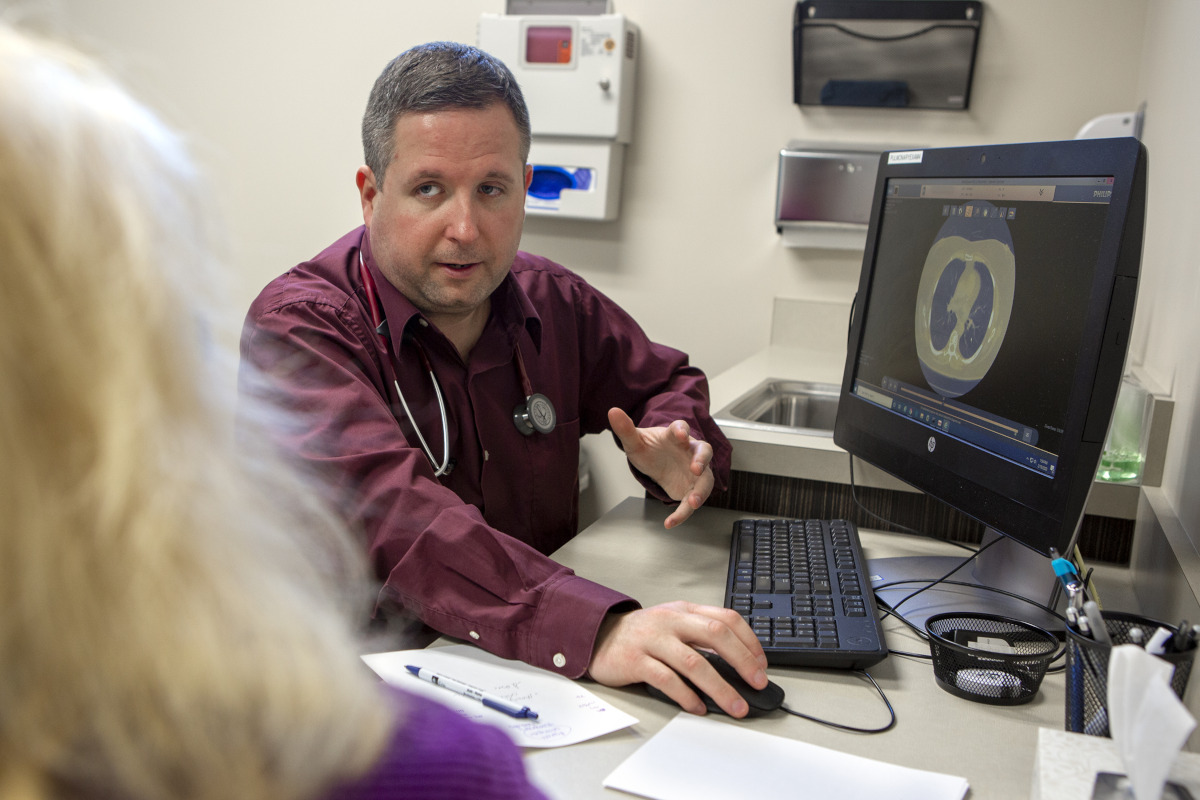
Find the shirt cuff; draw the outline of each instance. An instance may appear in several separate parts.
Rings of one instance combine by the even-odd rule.
[[[530,664],[573,679],[583,676],[589,666],[599,628],[609,613],[636,610],[642,606],[628,596],[574,575],[566,575],[545,591],[534,627],[534,634],[527,657],[521,659]]]

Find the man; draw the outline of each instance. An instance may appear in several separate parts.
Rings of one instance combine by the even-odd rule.
[[[766,686],[765,655],[749,627],[733,611],[681,602],[644,609],[630,598],[577,576],[546,557],[576,534],[579,438],[611,427],[639,478],[654,495],[679,502],[666,521],[667,528],[683,523],[728,473],[730,446],[708,414],[707,380],[677,351],[652,343],[626,313],[571,272],[547,260],[518,251],[531,168],[529,114],[514,78],[503,64],[473,47],[439,42],[415,48],[393,60],[375,83],[363,121],[365,161],[356,174],[365,225],[271,283],[251,306],[242,342],[245,382],[261,371],[304,424],[287,434],[286,446],[323,470],[346,496],[345,511],[364,531],[382,588],[376,613],[410,612],[437,631],[556,672],[616,686],[643,681],[658,687],[691,712],[704,713],[703,703],[680,677],[685,676],[734,716],[746,714],[746,704],[694,648],[717,650],[755,688]]]

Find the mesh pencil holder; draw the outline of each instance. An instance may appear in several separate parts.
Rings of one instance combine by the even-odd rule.
[[[1071,625],[1067,625],[1066,731],[1106,737],[1110,736],[1107,703],[1108,666],[1113,646],[1134,643],[1129,633],[1137,627],[1147,637],[1161,627],[1171,628],[1162,622],[1138,615],[1120,612],[1101,612],[1112,645],[1098,641],[1082,634]],[[1171,681],[1171,688],[1179,698],[1183,699],[1194,660],[1195,646],[1183,651],[1163,653],[1157,656],[1175,666]]]
[[[982,613],[945,613],[932,616],[926,622],[936,683],[947,692],[969,700],[997,705],[1017,705],[1030,701],[1037,693],[1048,666],[1060,647],[1057,638],[1043,629],[1014,619]]]

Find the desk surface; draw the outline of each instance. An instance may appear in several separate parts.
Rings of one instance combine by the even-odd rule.
[[[741,722],[720,716],[721,721],[890,763],[966,777],[971,787],[970,800],[1029,796],[1039,726],[1064,729],[1064,673],[1048,674],[1038,695],[1028,704],[1014,707],[991,706],[958,698],[936,686],[929,661],[891,655],[869,670],[895,707],[898,723],[890,732],[872,735],[846,733],[781,713]],[[721,606],[732,522],[748,513],[703,507],[684,525],[667,532],[662,523],[669,509],[657,501],[629,497],[553,555],[555,559],[584,576],[633,596],[646,606],[682,599]],[[602,788],[602,780],[679,712],[674,707],[649,698],[641,687],[610,688],[589,683],[588,689],[641,720],[631,728],[570,747],[526,751],[526,766],[534,777],[552,796],[564,798],[625,797],[629,795]],[[883,725],[888,716],[877,694],[863,677],[854,672],[772,666],[767,674],[786,691],[788,707],[818,717],[869,728]],[[862,530],[861,537],[867,557],[962,553],[953,547],[917,538]],[[890,620],[885,625],[889,648],[928,654],[928,646],[899,623]]]

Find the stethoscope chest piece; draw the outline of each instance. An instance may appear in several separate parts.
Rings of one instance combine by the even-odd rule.
[[[552,403],[545,395],[538,393],[532,393],[526,398],[526,402],[519,405],[514,409],[513,416],[514,424],[521,433],[527,436],[532,435],[535,431],[542,434],[548,434],[553,430],[556,424],[556,412]]]

